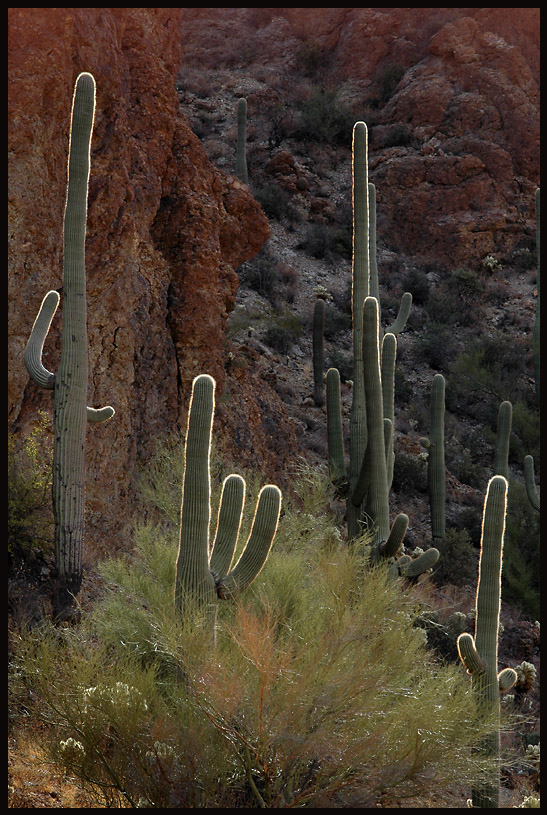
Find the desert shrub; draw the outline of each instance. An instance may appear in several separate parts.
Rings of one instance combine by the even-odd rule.
[[[427,474],[427,465],[425,461],[416,455],[401,452],[395,454],[392,485],[395,492],[405,494],[425,493],[428,489]]]
[[[539,619],[540,572],[538,565],[540,560],[539,539],[540,528],[539,521],[539,513],[530,505],[524,484],[510,478],[505,534],[502,595],[505,600],[515,604],[533,620]]]
[[[53,446],[51,438],[46,432],[47,414],[41,413],[39,421],[33,431],[19,445],[14,434],[8,434],[8,556],[10,564],[20,567],[33,561],[37,554],[42,555],[51,547],[53,540],[53,521],[51,497]]]
[[[347,382],[353,379],[353,354],[342,350],[335,345],[328,350],[327,357],[327,361],[328,367],[337,368],[340,374],[341,382]]]
[[[269,318],[267,327],[264,333],[263,338],[264,343],[275,351],[280,354],[288,354],[294,344],[300,336],[302,327],[301,323],[298,317],[290,312],[286,312]]]
[[[432,784],[471,783],[479,758],[471,750],[492,724],[478,717],[467,677],[459,666],[441,666],[427,653],[422,636],[412,627],[418,610],[410,594],[389,578],[385,568],[370,569],[365,538],[352,547],[342,546],[335,521],[324,499],[328,474],[308,469],[296,479],[295,497],[287,502],[272,553],[252,588],[235,603],[220,603],[215,647],[202,630],[174,613],[173,591],[176,545],[159,527],[140,530],[131,560],[110,559],[102,568],[106,591],[76,629],[32,631],[21,636],[14,662],[16,680],[26,696],[26,714],[41,720],[44,745],[49,760],[89,790],[104,807],[220,807],[267,808],[325,805],[344,806],[344,796],[356,790],[371,807],[381,794],[384,805],[412,793],[424,793]]]
[[[449,369],[452,360],[457,351],[457,338],[452,326],[435,319],[427,319],[424,328],[416,338],[415,351],[418,359],[429,364],[434,370],[445,372]]]
[[[377,82],[380,96],[380,102],[385,103],[391,98],[404,74],[405,70],[403,66],[396,63],[392,63],[385,67],[379,75]]]
[[[301,123],[297,130],[295,136],[306,139],[324,142],[333,145],[351,146],[352,135],[355,116],[353,109],[339,98],[339,93],[335,90],[322,87],[316,87],[309,97],[300,102],[299,111]]]
[[[428,299],[431,287],[428,278],[424,272],[416,268],[412,268],[407,274],[404,280],[403,286],[404,290],[412,293],[413,302],[418,305],[422,305],[426,303]]]
[[[436,544],[440,552],[440,556],[433,573],[433,578],[436,584],[441,586],[446,584],[465,585],[476,581],[478,570],[478,550],[473,546],[467,529],[457,530],[453,528],[448,528],[443,539]]]
[[[261,206],[267,217],[280,221],[282,217],[291,211],[291,196],[289,192],[275,183],[266,183],[254,190],[254,196]]]
[[[298,248],[302,249],[313,257],[319,259],[333,259],[340,255],[349,260],[352,255],[352,232],[350,227],[345,227],[337,225],[317,224],[310,224],[306,229],[303,238],[298,244]]]
[[[240,279],[244,285],[253,290],[273,303],[277,302],[281,295],[283,286],[282,279],[278,264],[270,257],[264,253],[260,253],[254,258],[238,268]]]

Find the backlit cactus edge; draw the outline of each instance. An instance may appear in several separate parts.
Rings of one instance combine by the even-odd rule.
[[[472,679],[472,688],[479,704],[499,718],[500,692],[510,689],[517,679],[517,673],[509,667],[498,673],[498,642],[501,601],[501,580],[508,483],[503,475],[494,475],[488,485],[484,504],[478,580],[475,613],[475,636],[464,632],[458,637],[457,645],[460,658]],[[483,778],[473,791],[472,802],[474,808],[499,808],[499,768],[495,767],[490,774]],[[484,740],[481,748],[484,754],[495,759],[499,758],[499,727]]]
[[[66,206],[64,216],[64,258],[62,342],[59,369],[55,375],[42,365],[42,349],[60,298],[56,290],[48,292],[43,300],[26,347],[24,359],[31,378],[40,386],[54,391],[54,431],[53,504],[55,523],[55,549],[58,577],[65,590],[66,600],[78,591],[81,583],[84,516],[85,444],[87,421],[100,422],[109,419],[115,411],[109,406],[96,410],[87,406],[88,368],[86,306],[85,242],[90,151],[95,109],[95,81],[90,73],[81,73],[76,80],[72,106]]]

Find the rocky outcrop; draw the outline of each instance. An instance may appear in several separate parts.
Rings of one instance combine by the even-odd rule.
[[[294,116],[299,98],[307,92],[301,79],[342,89],[340,97],[369,125],[370,178],[376,183],[378,196],[378,234],[389,235],[387,249],[448,266],[478,264],[489,254],[503,256],[534,235],[534,192],[539,183],[539,9],[441,8],[394,8],[358,9],[245,9],[183,10],[183,58],[189,63],[205,57],[210,66],[246,66],[247,73],[270,72],[273,87],[281,76],[291,77],[277,101],[289,105]],[[289,189],[290,174],[285,173],[282,184]]]
[[[114,548],[134,509],[136,469],[148,460],[158,439],[184,425],[193,376],[206,371],[215,377],[221,396],[225,385],[226,321],[238,290],[235,267],[258,252],[270,233],[267,220],[249,192],[213,168],[180,109],[175,84],[180,61],[180,9],[15,9],[9,9],[9,138],[10,160],[9,209],[9,365],[8,396],[11,427],[24,434],[36,421],[38,409],[52,410],[52,396],[29,381],[22,354],[43,294],[51,288],[62,290],[62,230],[70,108],[75,77],[83,70],[93,73],[97,84],[97,110],[92,147],[86,251],[90,380],[88,398],[91,405],[111,404],[117,412],[112,421],[88,429],[87,537]],[[43,358],[50,371],[58,368],[61,318],[56,315]]]

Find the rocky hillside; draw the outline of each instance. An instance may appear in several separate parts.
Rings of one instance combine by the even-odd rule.
[[[350,379],[348,305],[351,268],[351,127],[358,118],[369,124],[369,177],[377,186],[378,257],[384,325],[392,320],[404,289],[414,292],[414,311],[399,346],[398,449],[417,453],[417,438],[427,433],[427,401],[432,372],[446,369],[466,347],[466,335],[502,332],[521,350],[519,390],[533,391],[529,336],[535,313],[535,192],[539,163],[539,30],[536,9],[427,9],[358,9],[33,9],[10,9],[10,363],[8,387],[10,426],[23,436],[33,425],[39,408],[51,410],[51,397],[29,382],[21,357],[40,299],[49,288],[61,289],[61,235],[68,120],[74,78],[83,69],[94,73],[99,91],[92,154],[87,249],[91,403],[115,405],[115,420],[88,433],[88,534],[97,543],[116,545],[135,508],[135,472],[152,454],[157,440],[183,425],[192,377],[203,370],[214,374],[219,384],[217,431],[234,460],[257,465],[285,486],[298,455],[322,461],[325,455],[325,413],[311,400],[311,315],[318,292],[327,298],[327,364],[337,364]],[[248,102],[247,146],[250,190],[235,179],[236,103],[242,95]],[[457,458],[473,447],[472,434],[486,417],[476,412],[452,427]],[[47,344],[46,365],[56,369],[61,321],[56,319]],[[454,483],[467,484],[461,469]]]

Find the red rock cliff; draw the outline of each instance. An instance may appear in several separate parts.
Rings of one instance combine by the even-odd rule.
[[[146,461],[155,440],[183,423],[194,375],[206,371],[216,378],[220,394],[224,385],[225,323],[237,290],[235,267],[258,252],[269,234],[267,220],[247,189],[236,189],[224,175],[213,168],[180,110],[174,82],[180,62],[180,9],[9,9],[9,139],[10,161],[9,206],[9,413],[11,426],[23,432],[36,421],[37,409],[52,410],[52,396],[30,381],[23,362],[24,347],[45,291],[62,288],[62,227],[71,100],[75,78],[83,70],[93,73],[97,84],[97,110],[92,147],[86,251],[90,379],[88,400],[91,405],[112,404],[117,413],[110,422],[88,429],[87,536],[108,539],[108,546],[129,518],[137,462]],[[49,334],[44,361],[49,370],[57,370],[61,318],[57,314]]]

